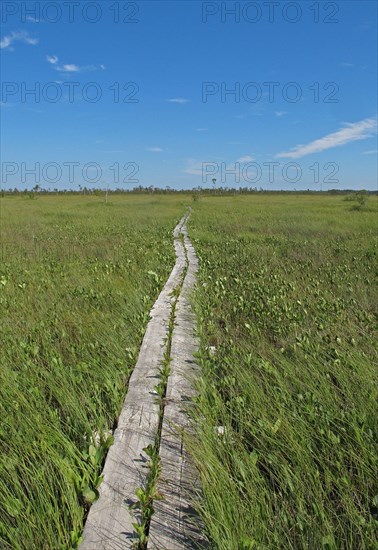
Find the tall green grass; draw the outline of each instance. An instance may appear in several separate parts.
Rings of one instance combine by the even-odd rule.
[[[365,211],[351,211],[341,197],[321,197],[259,195],[253,197],[205,198],[197,202],[188,228],[200,261],[200,272],[194,303],[198,316],[201,347],[199,358],[202,368],[196,416],[197,436],[191,447],[204,484],[201,511],[212,547],[224,550],[283,548],[377,549],[378,510],[377,361],[377,291],[376,200],[371,198]]]
[[[16,549],[44,549],[75,548],[79,542],[86,510],[97,494],[102,464],[111,439],[110,434],[119,413],[148,319],[148,313],[175,262],[171,231],[184,210],[181,198],[164,198],[112,196],[106,205],[100,198],[80,196],[60,197],[41,196],[34,200],[11,196],[1,199],[2,228],[2,262],[0,270],[1,344],[0,405],[1,426],[0,431],[0,547]]]

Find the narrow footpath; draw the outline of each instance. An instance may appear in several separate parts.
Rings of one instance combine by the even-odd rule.
[[[190,424],[187,412],[194,394],[194,381],[199,373],[193,356],[198,347],[194,332],[195,320],[189,299],[195,283],[198,264],[194,249],[187,235],[186,223],[190,215],[190,209],[179,222],[173,233],[176,256],[176,263],[164,287],[150,313],[150,319],[143,340],[137,362],[130,379],[127,393],[114,435],[114,442],[109,450],[103,471],[104,477],[99,489],[100,497],[91,507],[85,526],[80,550],[116,550],[145,548],[157,550],[171,550],[203,548],[207,545],[202,535],[202,526],[192,504],[199,494],[199,479],[185,448],[185,434],[190,432]]]

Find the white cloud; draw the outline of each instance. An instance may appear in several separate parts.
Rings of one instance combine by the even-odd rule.
[[[376,149],[377,150],[372,150],[364,151],[363,154],[378,154],[378,150]]]
[[[54,63],[56,71],[69,73],[78,72],[87,72],[96,71],[100,69],[105,71],[105,65],[93,65],[81,66],[74,64],[70,64],[56,65],[56,62]],[[52,63],[52,60],[48,62]]]
[[[27,21],[35,23],[40,23],[41,21],[30,15],[27,15],[25,19]]]
[[[373,118],[368,118],[361,121],[353,123],[345,123],[343,128],[340,129],[319,139],[313,141],[305,145],[298,145],[290,151],[286,152],[282,152],[275,155],[276,158],[300,158],[310,154],[319,152],[343,145],[354,141],[368,138],[373,136],[377,128],[377,120]]]
[[[47,61],[51,64],[56,64],[58,60],[58,57],[54,55],[51,56],[47,55],[46,57]]]
[[[173,98],[165,100],[172,103],[183,104],[187,103],[191,100],[184,98]]]
[[[241,162],[242,163],[247,162],[251,162],[255,160],[252,156],[246,155],[247,156],[243,156],[238,159],[237,162]]]
[[[274,114],[278,117],[279,117],[283,116],[287,114],[287,112],[283,111],[274,111]]]
[[[58,66],[55,68],[59,71],[64,72],[78,72],[81,70],[80,67],[74,64],[65,64],[62,66]]]
[[[160,147],[155,146],[153,147],[147,147],[147,150],[151,152],[163,152],[164,150],[164,149]]]
[[[341,67],[354,67],[355,65],[356,64],[345,62],[341,63],[338,65]]]
[[[199,132],[204,132],[208,130],[207,128],[197,128],[196,131]]]
[[[0,42],[0,47],[1,49],[5,49],[5,48],[9,47],[12,42],[11,37],[9,36],[5,36]]]
[[[12,52],[14,50],[11,46],[14,42],[19,41],[31,45],[35,45],[39,42],[37,38],[32,38],[25,30],[20,32],[12,32],[8,35],[4,36],[0,41],[0,48],[3,49],[9,48]]]

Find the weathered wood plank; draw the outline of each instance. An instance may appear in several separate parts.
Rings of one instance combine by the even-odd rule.
[[[192,505],[199,492],[199,482],[197,473],[185,448],[185,433],[190,431],[190,424],[187,412],[194,394],[194,381],[198,374],[198,367],[195,363],[194,354],[198,347],[198,343],[194,334],[195,318],[189,302],[189,297],[194,285],[198,263],[194,250],[187,236],[186,228],[184,225],[182,229],[188,260],[188,268],[180,296],[176,305],[175,322],[171,347],[172,360],[170,366],[171,370],[168,382],[161,437],[160,452],[161,475],[158,484],[158,491],[164,499],[154,501],[154,513],[150,526],[148,548],[156,550],[175,550],[206,547],[206,541],[202,533],[202,525]]]
[[[114,442],[109,450],[103,471],[104,479],[99,489],[100,497],[91,507],[84,530],[81,550],[114,550],[132,548],[137,538],[132,525],[136,521],[137,513],[130,511],[130,506],[137,501],[135,493],[138,487],[145,486],[149,471],[147,455],[142,450],[150,444],[154,446],[159,424],[159,406],[154,388],[159,383],[159,371],[163,362],[171,310],[171,293],[178,284],[185,265],[184,249],[178,237],[186,217],[184,216],[174,231],[177,261],[166,284],[150,313],[151,319],[148,324],[137,362],[129,382],[128,390],[114,435]]]

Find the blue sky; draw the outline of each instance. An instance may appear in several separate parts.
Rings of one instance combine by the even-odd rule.
[[[377,188],[377,3],[373,1],[310,2],[203,2],[199,1],[85,2],[5,2],[1,4],[2,31],[1,36],[2,86],[1,103],[2,171],[3,187],[33,187],[36,183],[50,188],[107,186],[131,189],[137,185],[182,188],[211,185],[214,177],[218,186],[249,186],[266,189]]]

